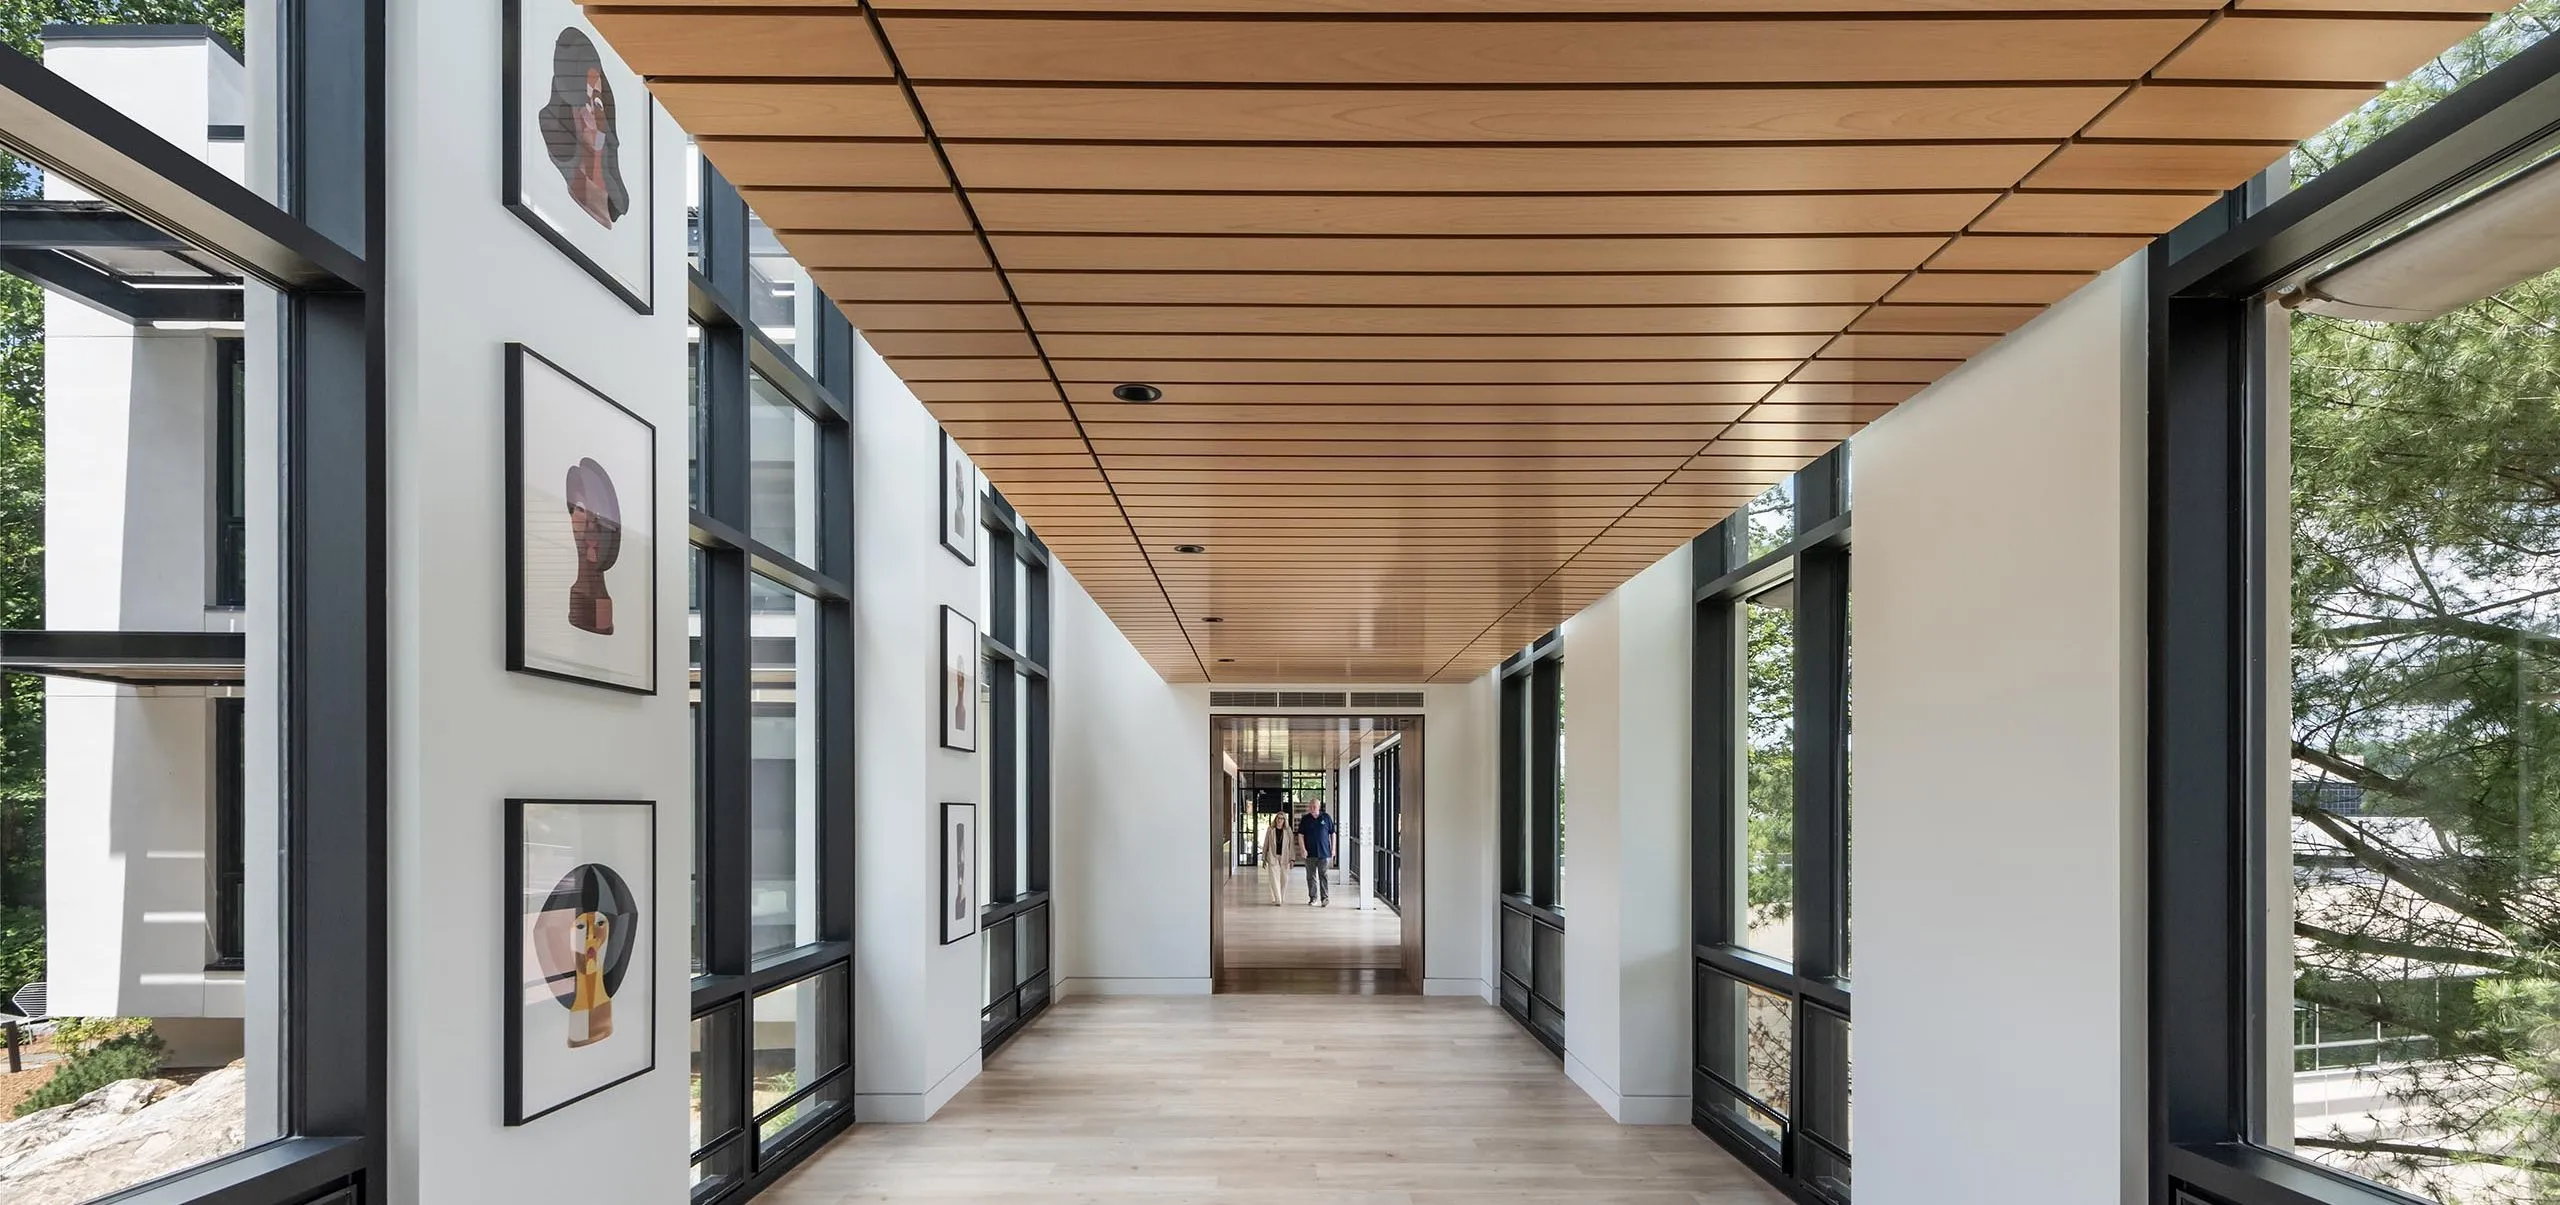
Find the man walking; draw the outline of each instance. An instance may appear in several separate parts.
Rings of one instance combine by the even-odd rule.
[[[1305,861],[1310,905],[1329,905],[1329,879],[1326,871],[1332,855],[1336,828],[1334,818],[1325,812],[1321,801],[1312,802],[1308,812],[1298,820],[1297,831],[1300,857]]]

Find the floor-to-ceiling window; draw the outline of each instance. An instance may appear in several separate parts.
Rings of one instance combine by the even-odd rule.
[[[1374,785],[1373,889],[1377,898],[1391,909],[1401,910],[1401,888],[1403,876],[1401,765],[1402,745],[1401,740],[1373,754],[1369,760],[1369,776]]]
[[[1502,710],[1500,720],[1501,891],[1497,914],[1502,1006],[1553,1050],[1562,1051],[1564,1036],[1564,915],[1562,905],[1563,730],[1562,639],[1553,632],[1505,662],[1500,672]]]
[[[697,750],[692,1022],[694,1200],[737,1197],[758,1189],[851,1120],[853,781],[852,777],[851,452],[848,423],[855,341],[841,314],[799,274],[763,256],[761,225],[718,173],[689,154],[696,242],[689,300],[693,341],[690,661]]]
[[[1693,931],[1697,942],[1693,1110],[1696,1123],[1774,1180],[1823,1200],[1849,1200],[1848,673],[1849,532],[1845,449],[1824,455],[1694,542],[1697,609],[1693,694]]]
[[[151,6],[29,3],[0,36],[0,499],[0,998],[17,1024],[0,1084],[0,1121],[88,1099],[60,1125],[16,1125],[0,1168],[0,1200],[283,1201],[381,1199],[385,1066],[385,396],[380,285],[383,169],[378,5],[254,6],[231,0],[176,0]]]
[[[2560,718],[2560,313],[2560,249],[2542,235],[2560,165],[2549,152],[2560,45],[2542,42],[2551,9],[2530,3],[2303,147],[2280,177],[2241,191],[2156,250],[2151,632],[2152,990],[2159,1186],[2234,1205],[2282,1203],[2502,1205],[2560,1199],[2560,1086],[2549,1039],[2560,1022]]]
[[[981,564],[987,601],[981,673],[987,746],[981,752],[986,803],[982,824],[983,1046],[991,1053],[1051,1000],[1050,688],[1047,667],[1052,645],[1050,553],[1000,494],[989,489],[981,500],[985,544]]]

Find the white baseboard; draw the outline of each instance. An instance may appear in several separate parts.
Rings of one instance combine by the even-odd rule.
[[[1151,977],[1145,978],[1077,977],[1063,980],[1058,984],[1057,995],[1061,998],[1076,996],[1174,996],[1207,995],[1212,994],[1212,980],[1207,977]]]
[[[961,1064],[942,1077],[940,1081],[922,1093],[856,1093],[855,1116],[858,1123],[918,1124],[928,1121],[964,1087],[978,1076],[982,1068],[982,1054],[973,1050]]]
[[[1684,1125],[1689,1123],[1691,1110],[1689,1098],[1680,1096],[1622,1094],[1568,1050],[1563,1059],[1568,1077],[1620,1124],[1637,1126]]]
[[[1490,1005],[1496,1001],[1491,987],[1484,980],[1453,977],[1433,978],[1425,977],[1422,993],[1426,996],[1465,996],[1477,998]]]

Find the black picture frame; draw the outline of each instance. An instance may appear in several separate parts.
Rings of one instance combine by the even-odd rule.
[[[511,671],[639,695],[658,694],[659,661],[657,636],[661,602],[658,582],[657,477],[657,434],[654,425],[554,361],[520,343],[505,344],[505,470],[504,479],[506,668]],[[645,580],[649,595],[646,624],[639,636],[646,650],[646,669],[638,682],[625,682],[534,664],[530,662],[527,636],[525,511],[524,507],[526,390],[528,366],[537,362],[638,425],[647,437],[648,455],[644,503],[636,512],[649,517]]]
[[[980,651],[976,622],[954,608],[944,604],[940,609],[941,624],[940,655],[936,673],[940,680],[939,705],[940,747],[974,753],[978,749],[976,701],[980,683]],[[959,724],[952,722],[955,716],[963,717]],[[955,666],[961,670],[955,682]]]
[[[520,1127],[655,1071],[659,1016],[656,956],[659,906],[655,801],[618,799],[512,798],[506,800],[502,908],[504,937],[500,979],[500,1001],[504,1032],[502,1072],[505,1126]],[[643,1067],[528,1111],[523,1082],[525,1039],[522,1012],[520,971],[525,954],[521,918],[525,900],[524,859],[526,810],[532,807],[639,807],[647,818],[649,909],[634,947],[647,953],[643,989],[648,1005],[648,1023],[642,1046],[649,1054]]]
[[[976,565],[975,546],[979,528],[979,492],[964,454],[948,431],[939,433],[939,477],[940,499],[937,512],[940,522],[940,542],[965,565]]]
[[[941,854],[936,905],[939,923],[939,944],[949,945],[979,933],[979,910],[975,897],[976,876],[984,872],[976,863],[976,803],[942,803],[939,836]],[[955,884],[953,872],[955,865],[967,866],[961,882]],[[956,899],[963,905],[957,911],[947,904]],[[963,822],[966,827],[954,830],[954,818]],[[967,893],[958,897],[954,891]]]
[[[640,315],[653,314],[657,264],[655,162],[655,100],[645,87],[636,88],[641,103],[637,111],[640,149],[638,170],[625,175],[642,182],[646,195],[633,212],[646,231],[647,254],[641,280],[636,289],[580,247],[568,232],[558,229],[525,199],[524,152],[520,117],[526,96],[522,69],[524,0],[504,0],[502,15],[502,203],[545,240]],[[610,55],[611,49],[597,36],[598,47]]]

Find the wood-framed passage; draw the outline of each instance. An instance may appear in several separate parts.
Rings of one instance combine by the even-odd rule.
[[[503,201],[509,209],[631,307],[644,314],[653,312],[654,103],[643,82],[593,29],[574,0],[504,0]]]
[[[518,1126],[654,1070],[655,1045],[656,853],[654,804],[646,801],[513,799],[507,802],[504,1005],[505,1125]]]
[[[975,468],[949,433],[944,430],[940,435],[941,540],[944,547],[966,564],[976,564],[975,549],[980,527]]]
[[[940,832],[942,848],[938,899],[941,918],[940,942],[946,945],[976,934],[978,925],[976,847],[976,804],[947,802],[942,805]]]
[[[655,430],[651,424],[524,345],[506,346],[507,667],[512,670],[642,694],[656,693],[657,616]]]
[[[980,656],[977,629],[972,620],[947,604],[942,609],[940,725],[942,747],[969,752],[976,752],[978,720],[976,712]]]

